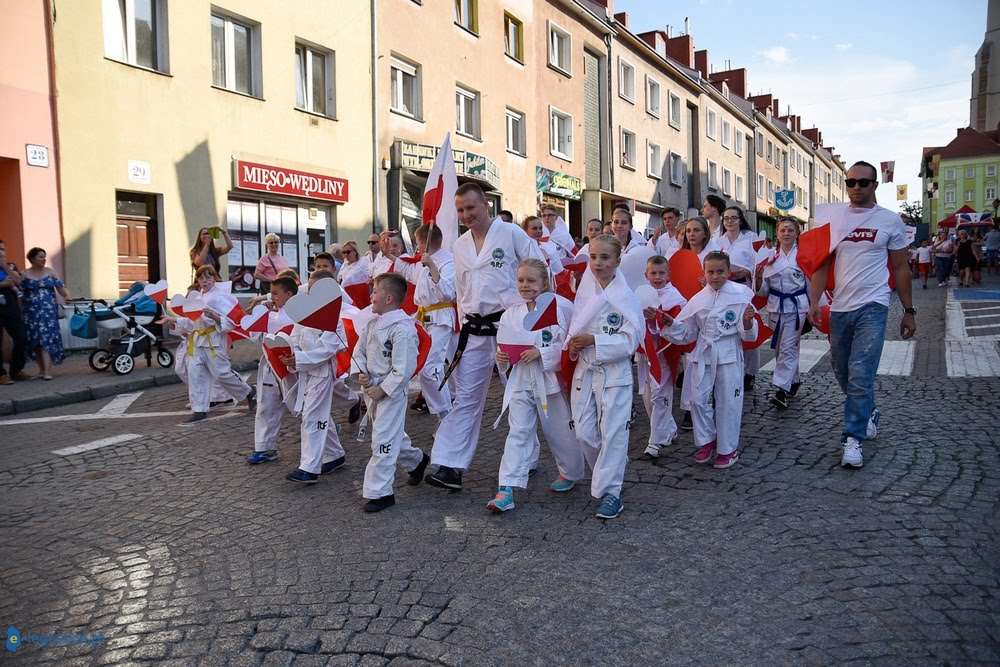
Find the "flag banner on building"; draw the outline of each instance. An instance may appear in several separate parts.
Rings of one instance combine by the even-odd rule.
[[[907,200],[907,194],[908,192],[906,183],[901,185],[897,185],[896,189],[897,193],[897,201],[903,201]]]
[[[888,183],[893,181],[895,161],[883,161],[881,164],[881,179],[883,183]]]
[[[991,224],[988,222],[991,218],[991,214],[987,212],[975,212],[971,213],[956,213],[955,215],[958,225],[968,225]]]
[[[458,220],[455,205],[455,195],[458,185],[455,162],[451,147],[449,131],[434,162],[425,187],[422,208],[422,221],[424,225],[435,224],[442,232],[442,248],[450,252],[458,236]]]

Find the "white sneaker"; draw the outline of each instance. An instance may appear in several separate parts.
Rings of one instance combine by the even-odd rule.
[[[867,426],[866,439],[874,439],[877,435],[877,429],[880,418],[880,412],[876,407],[871,414]]]
[[[859,441],[852,437],[847,437],[844,443],[841,465],[845,467],[861,468],[863,464],[862,446]]]

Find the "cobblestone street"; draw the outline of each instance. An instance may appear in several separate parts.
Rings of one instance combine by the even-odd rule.
[[[538,475],[506,516],[487,513],[506,430],[486,431],[460,494],[396,481],[397,506],[376,516],[361,513],[360,487],[367,449],[347,424],[342,434],[349,464],[312,487],[293,486],[283,476],[298,460],[295,421],[286,418],[280,462],[251,467],[243,463],[252,443],[252,420],[241,407],[193,428],[178,427],[187,397],[179,385],[149,389],[131,410],[172,413],[143,419],[79,421],[58,416],[95,414],[107,399],[19,415],[35,421],[0,420],[4,574],[0,582],[0,621],[25,633],[104,633],[103,644],[42,647],[28,644],[4,656],[6,664],[350,665],[673,664],[996,664],[1000,659],[1000,571],[997,377],[924,377],[917,366],[944,365],[944,289],[915,292],[920,328],[910,375],[880,375],[878,399],[883,415],[877,440],[865,444],[865,468],[847,471],[839,466],[842,397],[825,359],[816,364],[789,410],[779,414],[770,404],[767,372],[746,402],[741,460],[728,471],[694,465],[691,435],[686,432],[656,464],[634,460],[627,467],[622,517],[606,523],[596,519],[586,483],[561,496],[546,491],[556,467],[544,449]],[[407,427],[416,445],[429,450],[434,419],[410,413]],[[136,439],[61,457],[51,450],[127,433]],[[640,456],[647,420],[639,408],[630,453]],[[495,382],[484,422],[499,412],[500,394]],[[888,326],[898,330],[898,301]]]

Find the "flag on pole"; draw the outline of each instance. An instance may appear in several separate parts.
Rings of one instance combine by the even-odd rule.
[[[884,183],[888,183],[893,181],[895,161],[883,161],[881,164],[881,181]]]
[[[450,142],[450,133],[448,133],[432,167],[425,187],[422,206],[422,221],[424,225],[435,224],[442,232],[442,248],[450,251],[458,237],[458,220],[454,200],[458,184],[453,155]]]
[[[903,201],[907,200],[907,184],[896,185],[897,195],[897,201]]]

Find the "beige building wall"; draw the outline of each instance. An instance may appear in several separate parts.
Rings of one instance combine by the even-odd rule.
[[[117,293],[116,190],[156,195],[162,272],[175,292],[186,287],[191,276],[188,252],[200,227],[226,223],[228,198],[233,191],[233,157],[244,157],[268,164],[343,178],[349,181],[349,202],[337,205],[295,198],[278,199],[286,204],[328,208],[334,238],[359,238],[371,224],[372,182],[370,51],[370,4],[359,0],[340,0],[334,21],[329,3],[316,0],[276,3],[265,0],[233,0],[216,4],[197,0],[167,3],[165,38],[169,61],[164,74],[106,58],[101,3],[62,3],[54,26],[62,168],[63,205],[68,275],[81,294],[106,297]],[[251,96],[213,87],[211,16],[216,7],[259,26],[258,94]],[[335,53],[336,119],[296,110],[295,44],[299,39]],[[148,184],[130,181],[129,160],[148,164]]]
[[[705,93],[701,96],[699,109],[700,125],[699,139],[700,145],[700,168],[702,176],[701,201],[709,194],[721,196],[729,203],[736,201],[736,176],[746,177],[748,152],[744,147],[742,156],[737,154],[736,130],[746,134],[753,134],[753,127],[750,118],[732,108],[726,100],[711,87],[710,93]],[[714,139],[710,132],[710,115],[713,111],[716,115]],[[730,133],[728,142],[724,141],[724,123],[729,123]],[[730,185],[727,192],[724,175],[727,170],[730,174]],[[716,176],[713,181],[710,163],[714,163]],[[744,193],[744,201],[739,203],[744,206],[747,195]]]
[[[758,149],[756,164],[757,173],[764,176],[764,189],[757,192],[756,205],[756,210],[759,214],[771,216],[773,211],[769,212],[774,206],[774,200],[773,191],[783,189],[785,181],[784,161],[788,151],[788,146],[786,137],[771,126],[762,115],[758,113],[757,135],[759,144],[763,149],[763,156]]]
[[[810,202],[813,195],[813,184],[810,174],[810,167],[813,157],[811,147],[806,141],[798,139],[794,134],[788,145],[788,170],[789,188],[794,187],[796,191],[796,205],[788,213],[802,221],[807,221],[810,216]]]

